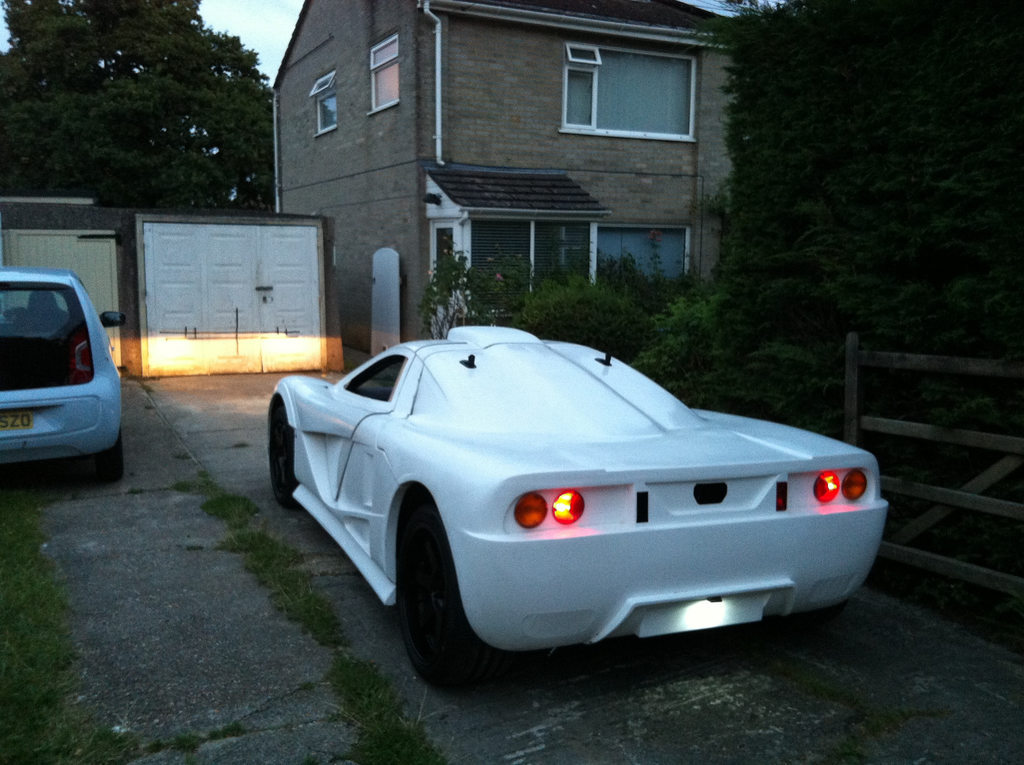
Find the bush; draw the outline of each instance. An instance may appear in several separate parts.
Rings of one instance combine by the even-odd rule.
[[[528,295],[515,323],[518,327],[547,339],[579,343],[607,352],[624,361],[631,362],[639,352],[650,335],[652,322],[642,306],[626,295],[600,283],[595,284],[583,277],[571,277],[564,281],[549,281]]]
[[[704,382],[712,365],[711,300],[709,291],[694,292],[677,298],[664,313],[655,318],[651,340],[636,358],[634,366],[690,405],[706,407],[714,405],[715,397]]]

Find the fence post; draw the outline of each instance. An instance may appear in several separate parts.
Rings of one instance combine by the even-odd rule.
[[[853,445],[859,445],[860,431],[860,415],[862,396],[862,389],[860,377],[859,352],[859,338],[857,333],[849,332],[846,339],[845,366],[844,428],[844,441]]]

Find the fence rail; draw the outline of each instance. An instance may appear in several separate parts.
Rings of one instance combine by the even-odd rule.
[[[910,543],[951,515],[956,509],[983,513],[1024,522],[1024,504],[982,495],[1024,465],[1024,438],[865,415],[862,369],[868,367],[919,372],[1024,380],[1024,363],[982,359],[861,351],[856,332],[847,336],[845,379],[844,437],[847,442],[860,445],[864,431],[993,451],[1001,455],[992,465],[957,489],[929,485],[889,476],[882,476],[882,490],[888,493],[922,499],[935,504],[891,534],[880,548],[879,556],[936,573],[1024,598],[1024,578],[912,547]]]

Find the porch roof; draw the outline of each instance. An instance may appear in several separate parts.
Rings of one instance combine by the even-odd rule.
[[[480,210],[517,210],[524,211],[607,214],[608,210],[562,170],[527,170],[456,165],[435,166],[426,169],[430,176],[454,203],[464,208]]]

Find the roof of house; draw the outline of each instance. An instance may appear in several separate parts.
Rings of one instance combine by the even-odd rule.
[[[455,10],[482,15],[491,15],[488,11],[505,12],[554,24],[578,22],[638,28],[679,29],[694,29],[702,22],[717,15],[730,15],[726,10],[710,10],[719,0],[696,0],[692,3],[675,0],[472,0],[435,0],[434,9],[442,12]],[[310,6],[316,0],[304,0],[303,5],[272,87],[278,87],[298,34]]]
[[[606,209],[582,187],[562,171],[546,170],[525,170],[457,165],[431,165],[427,169],[430,176],[453,202],[464,208],[502,210],[528,210],[552,212],[579,212],[606,213]]]
[[[715,14],[705,9],[674,0],[478,0],[474,5],[499,6],[527,11],[546,12],[568,17],[586,18],[621,21],[648,25],[678,27],[693,27]]]

